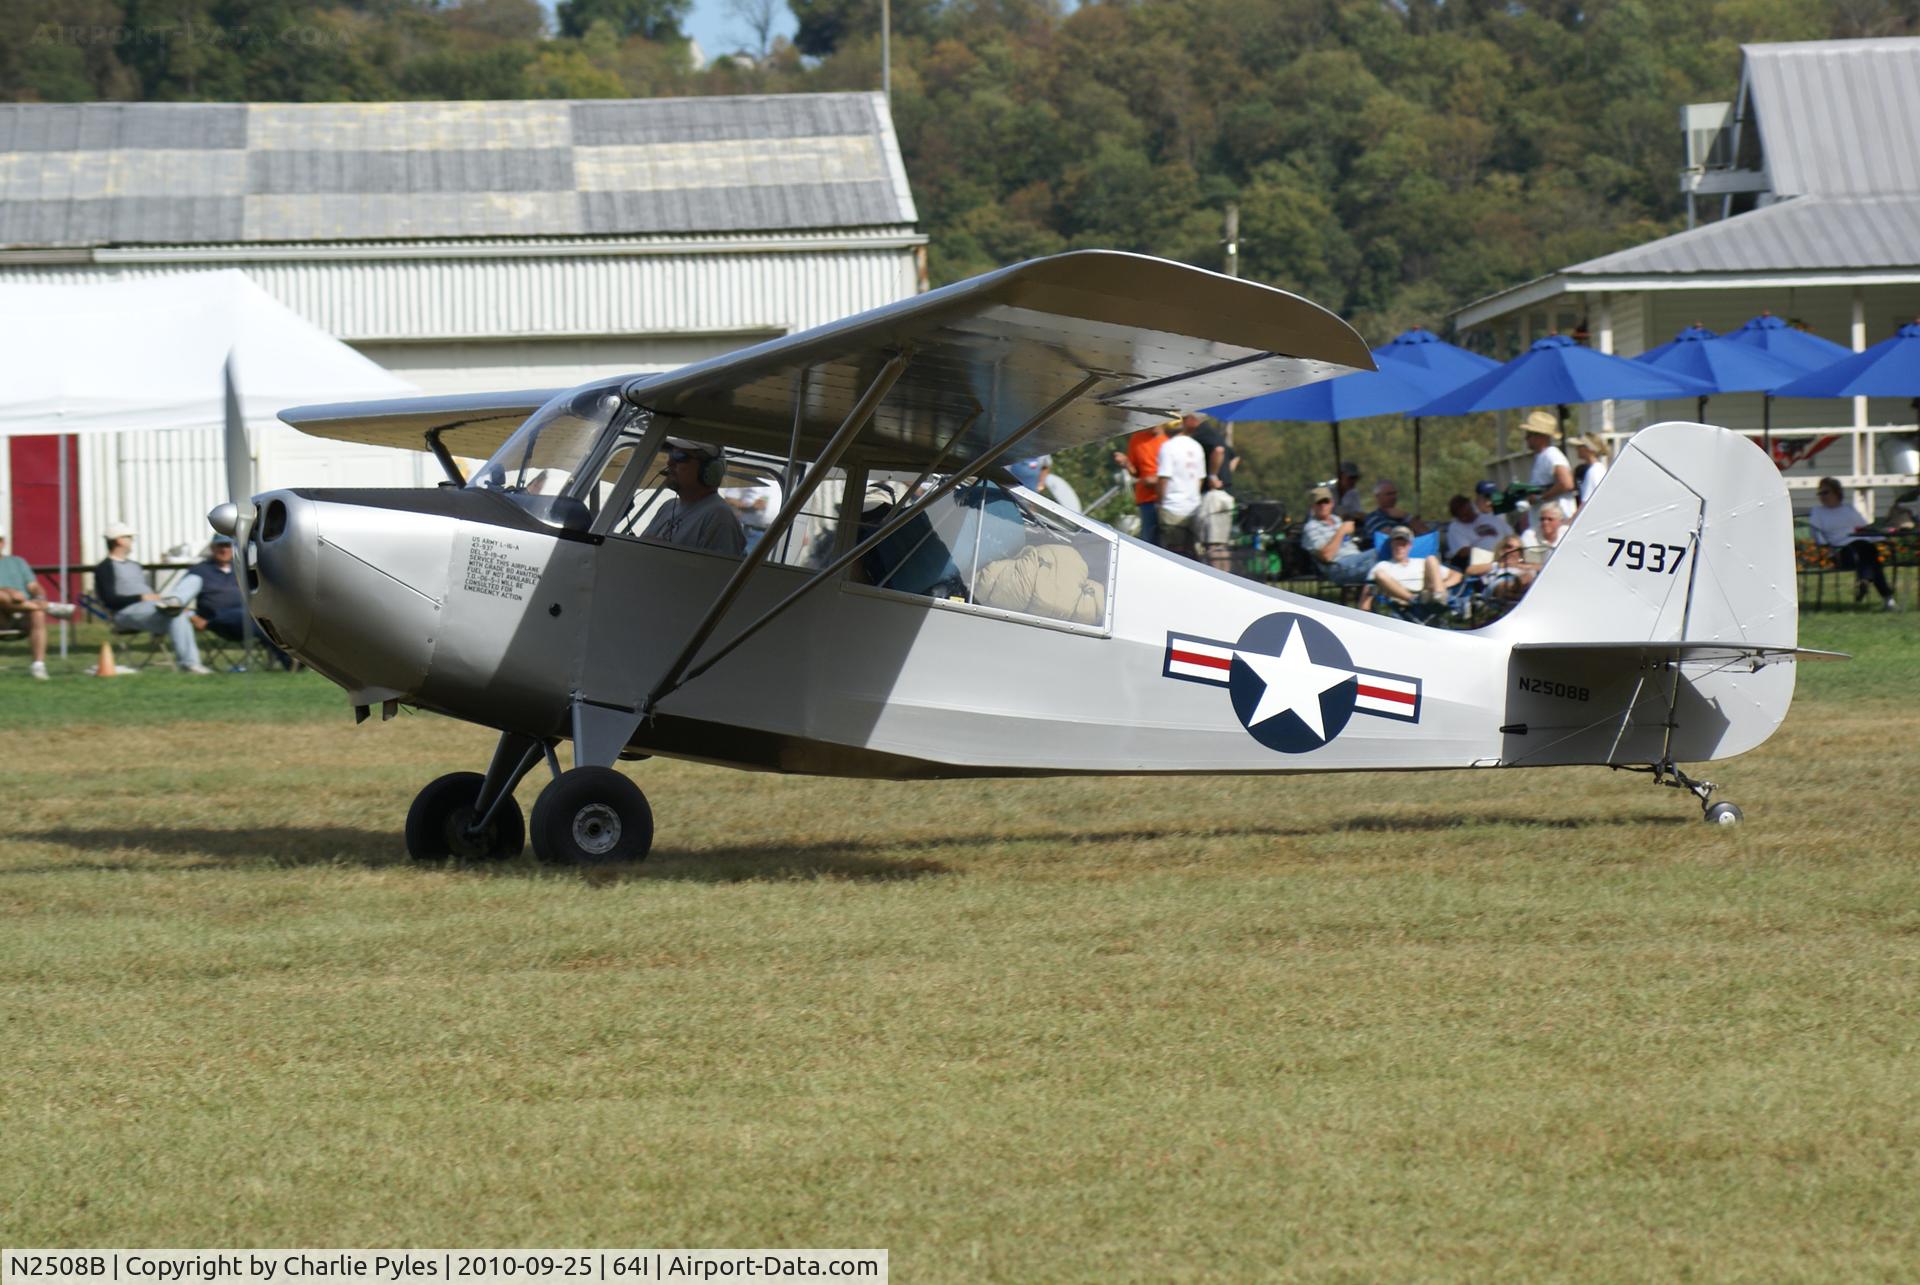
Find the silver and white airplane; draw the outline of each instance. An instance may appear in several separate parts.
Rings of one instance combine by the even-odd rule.
[[[452,773],[425,786],[406,817],[407,848],[422,860],[517,855],[528,833],[513,790],[543,760],[553,774],[531,811],[531,842],[543,860],[583,863],[639,860],[653,842],[650,805],[615,761],[662,755],[765,771],[887,778],[1068,774],[1245,773],[1616,765],[1692,791],[1716,824],[1741,815],[1678,765],[1735,756],[1764,742],[1788,712],[1799,650],[1788,494],[1765,454],[1738,435],[1709,425],[1661,423],[1633,436],[1518,608],[1479,631],[1435,630],[1250,583],[1116,533],[1013,483],[1004,462],[1120,435],[1187,406],[1213,404],[1373,365],[1362,339],[1334,315],[1282,291],[1143,256],[1084,251],[1029,262],[688,368],[575,388],[293,408],[282,419],[321,437],[432,451],[449,477],[437,490],[279,490],[251,498],[243,464],[213,526],[238,537],[249,609],[273,641],[343,687],[360,718],[405,704],[497,728],[501,739],[484,773]],[[744,558],[642,536],[665,494],[659,461],[668,435],[721,448],[705,483],[747,488],[763,507]],[[568,738],[575,765],[563,771],[554,747]]]

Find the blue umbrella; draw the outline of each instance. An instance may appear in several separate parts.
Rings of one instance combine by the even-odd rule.
[[[1756,346],[1726,342],[1704,327],[1697,325],[1681,330],[1672,341],[1631,359],[1669,373],[1692,378],[1711,386],[1717,392],[1768,391],[1796,377],[1800,369]],[[1708,394],[1698,396],[1697,418],[1704,420]],[[1766,449],[1771,454],[1769,401],[1767,422],[1763,428]]]
[[[1297,421],[1330,423],[1337,472],[1340,455],[1339,424],[1343,420],[1401,413],[1431,398],[1431,390],[1408,379],[1403,372],[1362,371],[1208,408],[1204,413],[1224,422],[1249,421]]]
[[[1648,362],[1665,355],[1674,348],[1683,343],[1713,339],[1717,337],[1717,333],[1696,322],[1678,332],[1673,340],[1636,355],[1632,360]]]
[[[1893,337],[1774,389],[1774,396],[1817,397],[1913,397],[1916,416],[1920,418],[1920,322],[1902,325]]]
[[[1703,383],[1581,347],[1566,336],[1552,335],[1534,342],[1527,353],[1416,409],[1418,415],[1451,415],[1528,406],[1555,405],[1564,441],[1567,405],[1614,399],[1660,399],[1702,395],[1714,391]]]
[[[1853,354],[1849,348],[1804,331],[1794,329],[1779,317],[1764,312],[1723,337],[1729,342],[1760,348],[1777,357],[1808,371],[1821,368]]]
[[[1424,372],[1436,394],[1458,386],[1470,379],[1499,367],[1500,362],[1441,340],[1431,332],[1416,326],[1371,351],[1378,363],[1394,363]]]
[[[1371,352],[1382,369],[1389,369],[1427,388],[1431,395],[1437,396],[1499,367],[1500,362],[1441,340],[1431,332],[1417,325]],[[1421,459],[1422,417],[1416,414],[1413,418],[1414,442],[1414,477],[1417,507],[1423,500]]]

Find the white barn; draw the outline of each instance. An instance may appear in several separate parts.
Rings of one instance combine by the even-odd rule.
[[[1509,351],[1551,332],[1587,331],[1594,347],[1629,357],[1664,342],[1694,322],[1723,333],[1767,310],[1857,351],[1887,338],[1920,314],[1920,117],[1913,100],[1920,83],[1920,38],[1891,38],[1745,46],[1738,102],[1687,107],[1688,163],[1680,182],[1695,213],[1721,216],[1663,239],[1590,260],[1475,302],[1454,316],[1460,329],[1491,331]],[[1782,400],[1772,406],[1773,430],[1811,439],[1837,434],[1831,447],[1786,474],[1790,488],[1807,493],[1821,474],[1837,475],[1857,492],[1869,512],[1885,488],[1911,487],[1915,479],[1886,467],[1914,430],[1914,406],[1898,399]],[[1585,408],[1592,426],[1623,433],[1662,419],[1693,419],[1695,403],[1620,402]],[[1708,418],[1738,429],[1760,429],[1762,398],[1750,392],[1715,397]]]
[[[877,93],[654,100],[312,104],[169,104],[0,105],[0,280],[73,283],[237,268],[294,311],[428,392],[560,386],[627,371],[665,369],[895,301],[925,288],[925,249],[887,104]],[[204,511],[223,491],[218,435],[197,431],[149,436],[105,435],[79,441],[77,548],[107,521],[122,517],[142,527],[148,557],[171,544],[204,538]],[[413,455],[309,441],[293,434],[257,444],[262,485],[432,483],[439,471]],[[0,457],[0,520],[23,546],[58,524],[44,502],[49,443],[17,438]]]

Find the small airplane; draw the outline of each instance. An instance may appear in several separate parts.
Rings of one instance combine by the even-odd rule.
[[[1132,539],[1017,485],[1004,463],[1117,436],[1175,413],[1373,366],[1363,340],[1335,315],[1286,292],[1149,257],[1087,250],[1026,262],[835,323],[680,369],[554,390],[298,407],[280,418],[321,437],[431,451],[448,477],[433,490],[277,490],[249,499],[244,448],[212,525],[237,539],[249,608],[267,637],[345,689],[359,720],[409,704],[499,731],[486,771],[447,774],[422,788],[405,819],[407,850],[418,859],[511,857],[529,834],[513,791],[543,760],[552,774],[531,811],[531,843],[542,860],[588,864],[642,859],[654,839],[650,804],[615,761],[663,755],[754,770],[892,779],[1066,774],[1263,773],[1600,765],[1635,768],[1696,795],[1709,822],[1738,822],[1740,811],[1678,765],[1735,756],[1764,742],[1789,710],[1799,650],[1789,501],[1777,469],[1743,436],[1705,424],[1659,423],[1633,436],[1518,607],[1480,630],[1443,631],[1276,591]],[[758,524],[729,547],[689,547],[659,523],[683,489],[757,496]],[[571,739],[574,766],[563,771],[555,746]]]

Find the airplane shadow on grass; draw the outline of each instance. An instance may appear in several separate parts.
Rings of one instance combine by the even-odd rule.
[[[1070,848],[1163,841],[1324,838],[1346,833],[1434,833],[1473,827],[1579,832],[1621,827],[1699,825],[1698,820],[1683,815],[1519,816],[1491,813],[1440,813],[1409,815],[1360,815],[1307,824],[968,833],[801,844],[770,841],[709,848],[656,847],[646,862],[585,870],[589,883],[650,880],[708,883],[823,880],[889,882],[957,874],[958,870],[928,854],[1001,846]],[[345,864],[374,868],[413,866],[394,831],[334,826],[233,829],[143,827],[94,829],[67,827],[16,834],[13,838],[90,852],[189,858],[165,868],[196,870],[267,864],[285,868]],[[545,878],[572,875],[574,871],[542,865],[529,854],[499,862],[452,862],[423,868],[496,877]],[[116,860],[0,868],[0,876],[90,871],[128,872],[155,868],[131,855]]]

